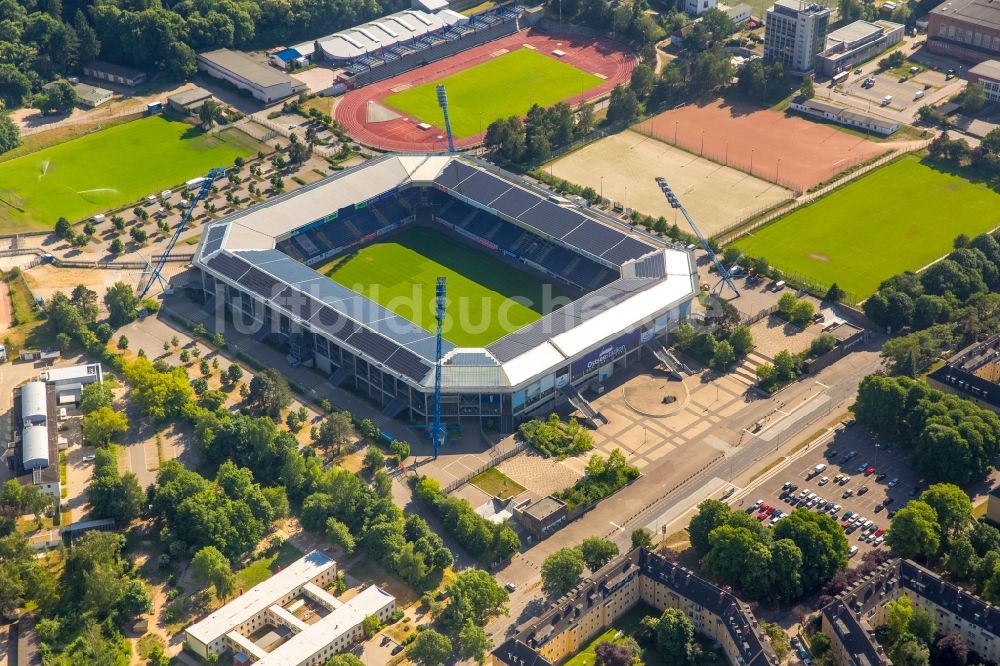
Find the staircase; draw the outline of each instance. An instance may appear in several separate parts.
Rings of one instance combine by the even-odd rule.
[[[763,365],[772,363],[773,359],[755,351],[751,350],[739,365],[734,368],[731,373],[734,376],[752,386],[757,383],[756,369]]]
[[[570,404],[584,415],[586,419],[590,421],[595,428],[607,423],[607,419],[596,410],[575,386],[568,384],[559,391],[566,397]]]
[[[682,362],[668,349],[664,345],[661,339],[655,338],[643,344],[653,354],[656,359],[666,367],[668,371],[676,375],[681,378],[692,374],[689,368]]]
[[[375,206],[369,206],[368,209],[376,218],[382,226],[387,226],[391,223],[384,213]]]
[[[381,411],[382,414],[390,418],[396,418],[407,406],[407,401],[405,397],[397,396],[384,407]]]
[[[351,374],[350,370],[345,366],[341,366],[328,378],[328,383],[335,387],[339,387]]]

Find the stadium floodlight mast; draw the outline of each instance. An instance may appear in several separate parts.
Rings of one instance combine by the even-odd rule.
[[[431,431],[433,442],[434,459],[438,459],[440,447],[444,440],[445,430],[441,421],[441,399],[443,340],[443,328],[446,306],[446,277],[437,277],[435,293],[436,299],[436,351],[434,371],[434,410]]]
[[[438,103],[443,112],[445,127],[449,148],[449,152],[454,153],[456,152],[450,121],[447,96],[444,84],[438,84],[436,88]]]
[[[671,207],[680,211],[694,232],[701,245],[715,265],[721,278],[720,285],[724,282],[734,293],[737,298],[741,295],[737,288],[730,272],[712,249],[694,221],[663,177],[656,177],[655,180]]]

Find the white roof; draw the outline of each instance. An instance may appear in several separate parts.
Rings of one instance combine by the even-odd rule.
[[[469,17],[449,9],[444,9],[436,14],[441,20],[451,26],[458,25],[463,25],[469,23]]]
[[[294,49],[305,55],[314,53],[314,45],[317,40],[326,54],[334,59],[347,60],[360,57],[400,43],[405,43],[456,24],[452,16],[446,21],[438,14],[434,14],[419,10],[406,10],[380,18],[370,22],[294,46]]]
[[[35,467],[47,467],[49,463],[48,428],[44,425],[29,425],[22,430],[22,464],[27,469]]]
[[[449,3],[448,0],[412,0],[411,5],[414,9],[422,10],[430,12],[435,12],[447,8]]]
[[[256,666],[285,666],[304,663],[314,655],[332,643],[341,636],[361,624],[365,617],[375,614],[396,600],[391,595],[375,586],[366,589],[345,604],[292,638],[258,661]]]
[[[226,634],[234,628],[268,608],[288,593],[299,588],[335,565],[335,561],[319,551],[312,551],[268,579],[255,586],[240,596],[187,629],[186,633],[201,642],[207,644]]]
[[[23,385],[21,391],[21,414],[22,420],[40,417],[43,419],[47,418],[47,411],[46,388],[44,383],[39,381],[34,381]]]
[[[565,357],[550,342],[546,341],[540,345],[502,365],[503,371],[507,377],[510,385],[515,386],[537,376],[542,370],[559,365],[565,361]]]
[[[40,378],[44,381],[49,382],[56,382],[71,381],[79,379],[84,379],[95,376],[100,376],[101,372],[101,367],[98,362],[93,364],[84,364],[48,369],[39,373]]]

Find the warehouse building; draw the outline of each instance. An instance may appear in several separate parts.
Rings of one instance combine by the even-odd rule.
[[[988,101],[993,102],[1000,102],[1000,60],[986,60],[976,65],[968,70],[968,79],[970,83],[978,83],[982,84]]]
[[[324,588],[336,580],[337,568],[335,561],[318,551],[312,551],[185,630],[186,646],[201,658],[231,652],[235,663],[269,666],[311,666],[324,663],[332,656],[349,649],[363,637],[363,618],[374,615],[384,624],[395,610],[395,598],[376,586],[369,586],[346,602],[340,601]]]
[[[886,21],[867,22],[859,20],[832,32],[826,37],[826,47],[818,56],[818,68],[824,76],[832,76],[843,71],[847,71],[860,64],[877,56],[902,40],[905,29],[903,25]]]
[[[305,90],[306,84],[291,77],[287,74],[272,67],[254,60],[245,54],[227,49],[218,49],[197,55],[198,69],[211,77],[229,82],[240,90],[247,91],[256,99],[266,104],[284,99]]]
[[[147,80],[147,74],[134,68],[98,60],[93,60],[83,66],[83,73],[87,76],[102,81],[133,87],[140,85]]]
[[[204,103],[213,97],[212,93],[198,86],[193,88],[168,97],[167,101],[169,108],[179,113],[186,114],[196,114],[200,110]]]
[[[993,0],[947,0],[929,12],[927,48],[932,52],[978,63],[987,60],[1000,58],[1000,3]]]
[[[59,440],[56,423],[54,391],[40,381],[31,381],[15,389],[13,404],[13,418],[20,436],[19,446],[9,450],[15,454],[7,463],[13,469],[18,482],[24,485],[35,485],[55,499],[56,511],[60,503],[61,489],[58,464],[53,463],[58,460]]]

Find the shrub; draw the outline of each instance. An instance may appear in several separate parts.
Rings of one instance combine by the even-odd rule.
[[[536,419],[523,423],[519,428],[519,434],[528,444],[537,450],[545,457],[554,457],[562,459],[568,456],[583,453],[593,448],[593,437],[572,417],[568,423],[562,423],[557,414],[551,413],[545,422]]]

